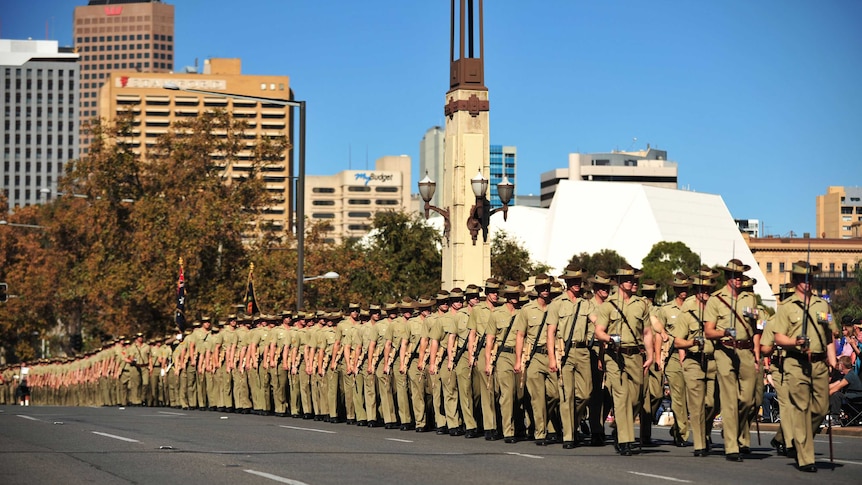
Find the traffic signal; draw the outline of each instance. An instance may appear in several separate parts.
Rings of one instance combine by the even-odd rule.
[[[6,283],[0,283],[0,302],[6,302],[8,298],[8,287]]]

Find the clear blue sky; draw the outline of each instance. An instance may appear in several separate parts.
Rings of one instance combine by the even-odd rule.
[[[734,218],[760,218],[772,234],[815,232],[815,197],[831,185],[862,185],[862,157],[855,145],[862,137],[862,2],[854,0],[574,1],[488,0],[485,4],[485,66],[491,104],[491,143],[518,146],[517,194],[539,193],[539,173],[567,165],[567,153],[636,149],[650,145],[668,151],[669,158],[679,163],[680,186],[722,195]],[[176,0],[176,69],[210,57],[242,57],[244,74],[289,75],[298,99],[308,100],[308,173],[324,174],[346,169],[351,148],[353,168],[363,168],[380,156],[406,154],[414,160],[413,184],[417,181],[419,141],[429,127],[443,124],[444,94],[448,87],[449,2],[401,0],[242,0]],[[0,8],[0,37],[45,39],[45,35],[71,46],[73,8],[87,0],[6,0]]]

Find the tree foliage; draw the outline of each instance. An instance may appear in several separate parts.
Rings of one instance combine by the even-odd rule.
[[[613,249],[604,249],[596,253],[591,254],[584,252],[573,255],[568,264],[574,264],[584,269],[587,275],[594,275],[597,271],[602,270],[611,275],[615,274],[622,264],[627,264],[627,260]]]
[[[549,272],[550,267],[542,263],[532,261],[529,251],[521,245],[518,241],[503,230],[498,230],[492,239],[491,246],[491,274],[504,280],[526,281],[532,275]]]
[[[661,284],[665,290],[676,272],[690,274],[700,267],[700,257],[694,253],[682,242],[676,242],[660,241],[652,246],[651,250],[643,260],[644,279],[652,279]]]
[[[862,271],[856,270],[854,280],[843,287],[833,292],[831,296],[831,303],[834,316],[840,320],[846,316],[854,318],[862,318]]]

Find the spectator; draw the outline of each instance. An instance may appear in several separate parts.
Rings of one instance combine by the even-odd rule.
[[[838,368],[844,377],[832,383],[829,388],[830,398],[830,414],[835,415],[839,415],[843,404],[848,400],[862,399],[862,381],[857,373],[853,371],[851,360],[849,356],[844,355],[838,358]]]
[[[762,422],[767,423],[772,423],[772,407],[776,399],[777,394],[776,393],[773,379],[771,373],[766,372],[764,378],[764,393],[762,405]]]

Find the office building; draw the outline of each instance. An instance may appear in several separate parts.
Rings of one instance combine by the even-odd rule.
[[[278,137],[290,135],[290,107],[248,100],[232,99],[214,95],[205,95],[165,89],[165,85],[175,85],[179,87],[285,100],[291,99],[288,76],[242,75],[240,59],[207,59],[201,73],[141,73],[133,71],[110,73],[100,92],[100,117],[110,120],[131,113],[136,121],[130,137],[123,140],[133,151],[146,159],[148,148],[156,144],[159,136],[167,133],[174,121],[192,119],[209,110],[223,109],[245,122],[247,127],[243,134],[245,144],[236,161],[230,164],[220,162],[226,178],[243,178],[251,168],[256,138],[269,136]],[[278,232],[290,229],[288,203],[290,195],[289,171],[290,149],[287,148],[281,161],[267,165],[263,170],[266,186],[273,202],[263,213],[261,222],[270,223],[272,230]]]
[[[756,238],[746,237],[746,242],[773,292],[778,292],[780,288],[790,282],[790,271],[794,262],[801,261],[809,261],[812,265],[820,268],[820,272],[813,276],[812,287],[818,294],[829,294],[853,281],[859,269],[862,258],[862,239],[820,238],[803,237],[799,238],[766,237]]]
[[[751,237],[756,238],[760,237],[760,221],[756,219],[735,219],[735,222],[740,231],[747,234]]]
[[[513,146],[490,145],[489,184],[489,199],[492,210],[503,206],[498,194],[497,185],[503,181],[504,176],[517,187],[516,180],[517,149]],[[513,198],[508,205],[514,205],[517,198]]]
[[[377,212],[390,210],[401,211],[410,211],[411,169],[411,160],[409,156],[386,156],[375,161],[375,170],[346,170],[333,175],[306,175],[305,212],[311,222],[327,222],[328,228],[325,238],[328,242],[337,243],[346,238],[359,238],[367,234],[372,228],[374,216]]]
[[[116,71],[150,73],[167,73],[174,70],[174,6],[155,0],[90,0],[88,5],[75,7],[73,19],[74,46],[81,56],[80,87],[80,115],[82,123],[91,120],[99,115],[98,105],[99,89],[110,73]]]
[[[433,206],[439,206],[439,201],[443,199],[443,194],[446,188],[440,183],[443,179],[444,143],[445,133],[443,127],[435,126],[427,130],[420,143],[420,149],[419,154],[420,158],[418,179],[422,179],[427,174],[431,180],[438,182],[437,189],[430,202]]]
[[[570,153],[568,168],[559,168],[541,174],[541,199],[542,207],[549,207],[560,180],[603,181],[633,183],[662,188],[677,189],[678,177],[677,162],[667,161],[667,151],[654,149],[648,146],[646,150],[634,151],[613,151],[609,153],[596,153],[588,154]]]
[[[816,224],[817,236],[821,238],[832,238],[845,239],[862,237],[862,197],[862,187],[829,186],[826,194],[817,196],[816,201]]]
[[[0,183],[9,203],[9,209],[47,201],[47,194],[54,191],[67,163],[77,157],[79,148],[78,102],[79,56],[70,48],[59,48],[57,41],[11,40],[2,39],[0,43],[0,71],[3,75],[4,95],[0,100],[0,109],[3,113],[4,129],[0,138],[0,150],[3,160],[0,170]]]

